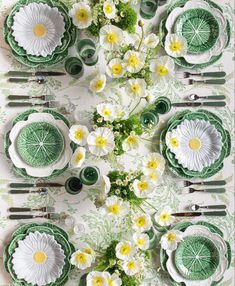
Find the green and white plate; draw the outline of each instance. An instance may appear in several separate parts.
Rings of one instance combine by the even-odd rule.
[[[175,33],[180,35],[184,37],[187,41],[188,47],[188,53],[194,53],[198,54],[210,50],[214,46],[219,36],[219,32],[220,28],[218,23],[214,16],[208,11],[203,9],[189,9],[180,15],[177,20],[174,26]]]
[[[32,234],[37,235],[41,235],[47,237],[49,237],[51,241],[53,240],[61,249],[64,254],[64,258],[63,265],[61,272],[59,276],[55,281],[51,283],[45,284],[45,286],[61,286],[65,284],[68,280],[68,276],[73,267],[70,263],[70,259],[72,254],[75,250],[74,246],[69,242],[68,235],[60,228],[52,224],[48,223],[41,224],[34,223],[30,224],[25,224],[20,227],[13,233],[12,238],[9,244],[5,247],[3,260],[4,260],[5,269],[8,271],[12,278],[14,285],[23,286],[32,286],[32,284],[27,282],[23,279],[18,277],[14,270],[13,259],[17,249],[18,249],[22,242],[24,240]],[[32,257],[34,254],[33,249],[32,251]]]

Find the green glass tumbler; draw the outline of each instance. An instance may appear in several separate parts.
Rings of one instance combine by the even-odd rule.
[[[84,69],[83,64],[79,58],[75,57],[71,57],[67,59],[65,63],[65,68],[66,72],[72,76],[72,77],[77,78],[81,78],[84,73]]]
[[[95,65],[98,61],[98,56],[96,46],[94,42],[92,40],[88,39],[82,39],[84,40],[80,40],[77,44],[77,51],[79,55],[83,61],[85,65],[91,66]]]
[[[158,0],[141,0],[140,7],[140,14],[142,18],[146,19],[150,19],[154,17],[156,13],[158,6]]]
[[[89,186],[93,185],[98,181],[100,173],[99,169],[96,167],[89,166],[84,168],[83,168],[80,172],[79,176],[81,181],[84,185],[88,185]]]
[[[151,110],[149,111],[143,112],[140,117],[140,121],[143,127],[146,128],[150,128],[154,126],[156,126],[159,121],[159,117],[157,113],[153,110]]]
[[[68,179],[65,183],[65,188],[68,193],[72,195],[75,195],[80,193],[82,189],[83,185],[80,179],[76,177],[72,177]]]
[[[159,97],[155,102],[155,112],[159,113],[160,114],[165,114],[169,112],[171,108],[171,101],[166,97]]]

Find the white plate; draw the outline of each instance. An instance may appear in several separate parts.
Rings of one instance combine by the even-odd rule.
[[[9,148],[9,154],[13,164],[18,168],[25,169],[28,175],[33,177],[37,177],[41,178],[51,176],[54,170],[60,170],[64,168],[69,162],[72,156],[73,152],[70,145],[71,142],[68,135],[69,133],[69,129],[67,125],[61,120],[56,120],[51,114],[45,113],[34,113],[29,115],[27,121],[21,121],[15,124],[10,133],[9,137],[11,144]],[[21,130],[27,125],[33,122],[47,122],[58,128],[61,132],[63,136],[65,141],[64,150],[61,155],[61,156],[57,161],[50,165],[45,167],[33,167],[28,165],[22,160],[17,151],[16,145],[15,143],[18,136]]]

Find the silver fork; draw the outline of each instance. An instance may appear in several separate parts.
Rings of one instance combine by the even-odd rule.
[[[55,108],[59,108],[61,106],[59,102],[57,101],[46,101],[48,102],[40,103],[24,102],[9,102],[8,105],[7,103],[8,107],[24,107],[28,106],[33,107],[42,106],[40,107]]]

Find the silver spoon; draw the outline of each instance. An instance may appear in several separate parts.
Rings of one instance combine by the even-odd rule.
[[[214,205],[204,206],[200,206],[196,204],[189,206],[189,209],[193,211],[196,211],[200,209],[226,209],[226,205]]]
[[[47,78],[43,77],[39,77],[35,79],[21,78],[9,78],[8,81],[12,83],[22,83],[37,82],[39,84],[43,84],[47,82]]]
[[[195,101],[199,99],[210,99],[219,100],[223,100],[227,98],[223,95],[219,95],[203,96],[199,96],[196,94],[191,94],[186,98],[191,101]]]

